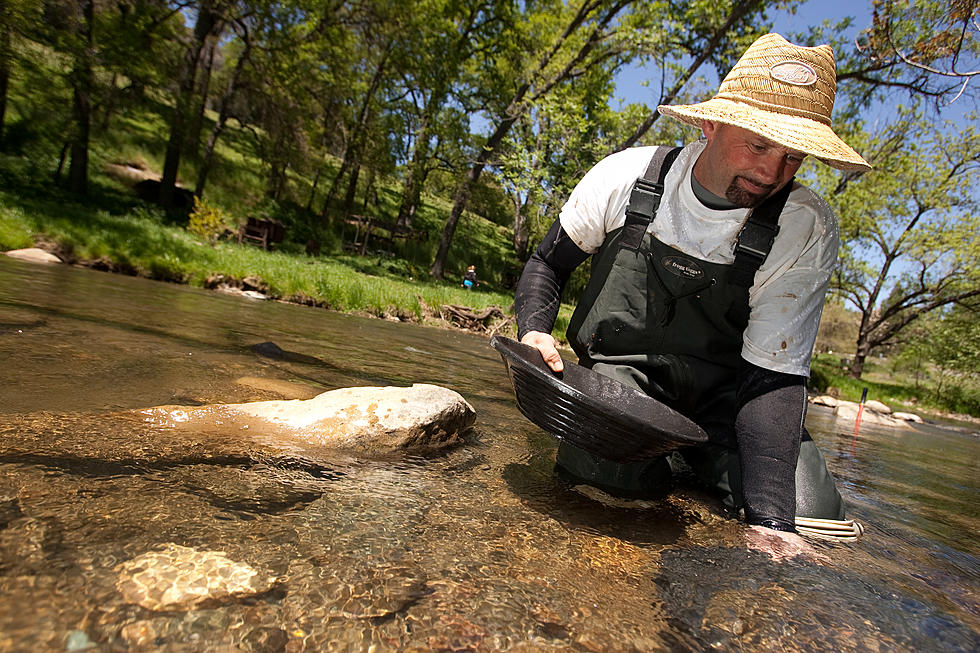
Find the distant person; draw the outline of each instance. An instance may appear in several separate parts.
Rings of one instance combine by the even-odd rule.
[[[470,265],[464,274],[464,278],[460,286],[470,290],[479,285],[476,272],[476,268],[474,265]]]
[[[829,46],[803,47],[767,33],[753,43],[723,81],[716,97],[696,105],[659,107],[659,112],[700,128],[705,137],[682,148],[637,147],[612,154],[593,167],[578,184],[524,270],[514,298],[520,341],[537,348],[554,372],[564,369],[551,332],[559,309],[561,291],[573,269],[592,255],[590,278],[567,328],[567,338],[583,365],[645,392],[695,421],[709,434],[709,444],[681,451],[687,464],[754,527],[789,535],[813,520],[844,530],[844,505],[821,455],[804,428],[810,358],[829,280],[835,267],[840,240],[836,217],[825,201],[793,179],[807,155],[845,172],[870,170],[869,164],[830,129],[836,82],[834,54]],[[561,477],[628,497],[656,496],[668,486],[675,458],[619,464],[562,441],[558,446],[556,471]]]

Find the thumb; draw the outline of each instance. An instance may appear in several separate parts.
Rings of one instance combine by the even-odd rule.
[[[548,353],[543,355],[545,361],[554,372],[563,372],[563,362],[559,353],[556,348],[552,348]]]

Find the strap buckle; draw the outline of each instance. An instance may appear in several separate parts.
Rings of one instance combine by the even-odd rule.
[[[629,198],[629,203],[626,209],[626,216],[634,215],[645,218],[648,221],[652,219],[658,208],[664,189],[663,184],[646,180],[647,179],[639,178],[635,182]]]
[[[736,260],[742,255],[746,255],[756,260],[761,264],[767,257],[772,247],[774,241],[779,231],[779,225],[755,220],[751,215],[737,237],[734,249]]]

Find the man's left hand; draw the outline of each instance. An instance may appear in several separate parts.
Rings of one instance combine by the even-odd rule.
[[[829,558],[825,555],[818,552],[798,534],[790,532],[779,531],[761,526],[747,526],[746,539],[749,548],[766,553],[773,561],[780,562],[795,558],[801,558],[823,564],[829,562]]]

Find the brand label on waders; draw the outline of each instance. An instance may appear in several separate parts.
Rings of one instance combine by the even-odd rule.
[[[694,261],[684,257],[671,255],[663,257],[660,262],[663,268],[677,276],[689,279],[698,279],[703,278],[705,274],[701,267]]]

